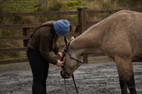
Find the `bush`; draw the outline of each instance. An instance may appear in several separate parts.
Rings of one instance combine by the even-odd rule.
[[[78,6],[82,6],[83,4],[84,3],[80,0],[77,0],[73,1],[64,1],[63,4],[68,8],[73,8]]]
[[[113,2],[117,2],[118,4],[119,5],[124,8],[142,8],[141,3],[142,5],[142,0],[110,0]]]

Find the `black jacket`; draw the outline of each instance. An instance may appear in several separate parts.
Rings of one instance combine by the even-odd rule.
[[[56,55],[59,51],[59,48],[57,46],[57,44],[56,44],[59,37],[56,33],[53,27],[53,25],[45,25],[47,24],[43,25],[37,28],[37,29],[32,35],[30,39],[28,47],[36,51],[40,52],[40,53],[44,59],[45,59],[49,62],[53,64],[57,64],[57,59],[49,54],[49,52],[54,51]]]

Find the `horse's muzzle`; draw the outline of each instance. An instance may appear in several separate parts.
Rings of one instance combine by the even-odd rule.
[[[66,79],[70,78],[70,75],[62,70],[61,69],[60,74],[62,77],[62,78]]]

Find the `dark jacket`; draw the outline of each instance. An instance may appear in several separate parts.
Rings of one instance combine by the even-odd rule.
[[[33,34],[30,39],[28,47],[34,50],[39,52],[42,56],[44,59],[53,64],[57,64],[57,59],[49,54],[49,52],[54,51],[56,55],[58,53],[59,49],[57,46],[56,42],[57,42],[59,36],[57,35],[52,25],[48,26],[49,25],[43,25],[38,28],[37,29]]]

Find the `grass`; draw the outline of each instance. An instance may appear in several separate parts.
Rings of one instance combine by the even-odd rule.
[[[1,0],[1,5],[2,5],[7,7],[2,7],[2,11],[3,11],[6,12],[4,11],[9,12],[29,12],[34,11],[37,9],[35,7],[38,1],[39,0]]]

